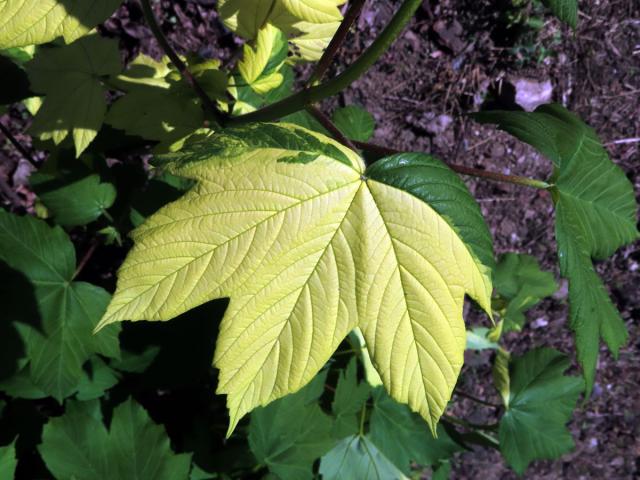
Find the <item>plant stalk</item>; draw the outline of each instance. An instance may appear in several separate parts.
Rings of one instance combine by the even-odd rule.
[[[517,176],[468,167],[462,165],[446,163],[452,170],[460,174],[481,178],[485,178],[494,181],[514,184],[546,190],[551,188],[552,185],[544,181],[527,177]],[[383,156],[395,155],[402,152],[395,149],[374,144],[354,141],[354,145],[363,150],[368,151]]]
[[[383,32],[359,58],[339,75],[321,84],[300,91],[280,101],[250,113],[231,118],[226,122],[230,125],[236,125],[264,121],[272,121],[292,113],[302,110],[307,106],[339,93],[350,85],[367,71],[389,47],[404,28],[422,2],[422,0],[405,0]]]
[[[365,0],[352,0],[342,22],[324,52],[307,83],[310,86],[321,80],[331,65],[336,55],[343,44],[351,27],[360,14],[365,3]]]
[[[459,396],[470,400],[483,405],[494,408],[499,408],[502,406],[479,398],[460,390],[456,389],[455,388],[454,393],[454,394]]]
[[[186,65],[169,43],[158,24],[154,14],[149,0],[140,0],[141,5],[144,17],[159,45],[173,63],[185,80],[194,90],[202,102],[204,107],[209,113],[214,121],[220,126],[224,125],[225,119],[223,115],[219,110],[216,104],[208,95],[197,81]]]

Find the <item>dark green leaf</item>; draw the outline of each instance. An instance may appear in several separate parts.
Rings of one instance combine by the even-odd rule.
[[[561,20],[575,29],[577,27],[578,15],[578,4],[577,0],[542,0],[545,5],[552,10],[555,15]]]
[[[3,479],[9,480],[14,478],[15,472],[17,465],[16,453],[15,448],[15,439],[10,445],[0,447],[0,478]]]
[[[562,375],[570,364],[566,357],[553,349],[542,348],[528,352],[524,356],[513,359],[510,368],[510,387],[509,404],[507,410],[501,419],[499,434],[501,451],[507,461],[517,473],[522,474],[530,462],[536,459],[554,459],[572,449],[574,444],[570,434],[565,425],[570,418],[577,400],[584,388],[584,383],[580,378]]]
[[[111,296],[104,290],[85,282],[72,282],[75,268],[75,250],[68,237],[59,227],[51,228],[44,222],[28,216],[20,217],[0,210],[0,259],[23,274],[32,282],[41,320],[39,328],[22,323],[15,323],[25,344],[29,363],[29,374],[31,382],[43,391],[60,401],[75,391],[83,374],[82,365],[94,352],[113,358],[119,358],[118,327],[93,335],[93,329],[106,308]]]
[[[370,480],[408,480],[406,476],[390,461],[381,453],[373,442],[366,436],[353,435],[342,440],[329,452],[321,458],[320,470],[323,480],[363,479]]]
[[[437,430],[438,438],[434,438],[424,420],[416,414],[411,412],[409,408],[391,399],[382,387],[374,391],[374,406],[370,421],[370,439],[384,455],[405,473],[409,474],[411,461],[423,465],[435,465],[438,461],[448,459],[455,453],[463,449],[452,439],[440,424]]]
[[[333,446],[334,442],[331,436],[332,422],[330,417],[323,413],[316,401],[323,389],[326,372],[320,374],[308,385],[298,392],[284,397],[264,407],[259,407],[252,412],[249,430],[249,445],[259,463],[266,465],[270,471],[283,480],[300,480],[313,478],[312,466],[315,460],[323,455]]]
[[[418,153],[401,153],[377,161],[366,170],[365,176],[403,190],[426,202],[443,217],[455,229],[474,255],[491,271],[495,268],[492,237],[481,213],[479,206],[465,185],[455,173],[441,161],[429,155]]]
[[[625,325],[606,292],[605,287],[594,269],[591,258],[602,259],[612,254],[616,249],[637,239],[639,234],[636,227],[637,207],[632,186],[622,170],[610,160],[595,132],[574,115],[558,104],[541,106],[534,113],[493,111],[479,114],[477,118],[483,122],[493,123],[538,149],[552,161],[555,167],[552,191],[556,205],[556,235],[561,274],[569,279],[569,291],[571,326],[575,333],[578,357],[584,371],[588,392],[594,383],[600,336],[604,339],[615,356],[627,337]]]
[[[111,362],[111,366],[116,369],[124,372],[135,373],[143,373],[155,359],[161,349],[155,345],[147,348],[141,353],[137,354],[124,350],[121,353],[121,358],[118,360],[114,360]]]
[[[162,426],[154,424],[141,406],[130,399],[115,408],[109,431],[103,423],[98,401],[68,403],[66,412],[62,417],[54,418],[45,425],[42,436],[42,442],[38,448],[48,468],[56,478],[63,479],[71,478],[79,480],[143,479],[166,480],[187,480],[190,468],[191,454],[176,454],[171,451],[169,439]]]
[[[55,222],[60,225],[69,227],[87,224],[95,220],[107,209],[113,205],[116,195],[116,191],[113,185],[109,183],[101,183],[99,175],[92,175],[56,189],[40,192],[36,189],[40,199],[50,212]]]
[[[494,287],[498,294],[506,301],[506,305],[501,311],[503,322],[503,333],[514,330],[519,331],[525,323],[524,313],[546,297],[552,295],[558,288],[552,273],[541,270],[538,261],[533,257],[525,254],[507,253],[500,257],[494,276]]]
[[[336,109],[332,117],[333,122],[346,137],[352,140],[364,142],[368,141],[373,135],[375,128],[375,121],[372,115],[366,110],[361,107],[355,106],[349,106]]]
[[[336,439],[340,439],[350,435],[358,433],[359,427],[359,414],[370,393],[370,386],[365,382],[358,382],[357,375],[357,363],[355,358],[352,358],[345,370],[341,371],[338,381],[334,398],[332,405],[332,412],[335,418],[333,430],[333,434]]]
[[[102,360],[97,356],[93,356],[88,363],[88,370],[81,379],[78,385],[77,399],[83,401],[96,399],[102,397],[106,391],[116,385],[120,379],[120,375]]]

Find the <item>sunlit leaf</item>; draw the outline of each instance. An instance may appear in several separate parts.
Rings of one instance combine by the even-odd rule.
[[[227,394],[232,429],[245,413],[307,385],[350,331],[360,325],[372,360],[391,396],[421,414],[433,430],[448,401],[463,361],[465,330],[461,309],[467,292],[488,312],[491,284],[488,268],[473,252],[490,256],[481,233],[487,229],[473,200],[460,180],[429,189],[431,171],[447,169],[432,158],[418,155],[389,157],[365,172],[362,160],[353,152],[326,137],[286,124],[259,124],[229,130],[167,158],[169,171],[199,182],[184,197],[158,211],[133,233],[135,246],[120,270],[116,295],[99,326],[122,320],[167,320],[216,297],[232,297],[218,339],[214,363],[220,370],[218,393]],[[463,213],[443,216],[456,199]]]

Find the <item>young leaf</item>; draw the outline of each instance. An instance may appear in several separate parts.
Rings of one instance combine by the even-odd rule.
[[[342,20],[342,16],[338,7],[343,4],[346,0],[282,0],[266,1],[244,0],[222,0],[218,2],[218,14],[226,26],[240,36],[248,40],[252,40],[256,38],[261,27],[267,24],[273,25],[288,36],[292,45],[292,52],[295,56],[305,60],[318,60],[330,41]]]
[[[299,392],[285,397],[265,407],[256,409],[251,415],[251,421],[249,429],[249,446],[260,464],[265,464],[275,475],[284,480],[313,479],[312,467],[315,460],[327,452],[334,443],[331,434],[332,423],[330,417],[323,413],[316,401],[323,390],[326,376],[325,372],[316,377],[313,381]]]
[[[121,65],[117,42],[93,35],[82,38],[69,46],[40,49],[34,58],[26,66],[33,91],[46,95],[45,101],[35,117],[30,131],[44,139],[52,139],[57,146],[71,133],[73,138],[77,157],[81,154],[96,136],[102,125],[106,109],[105,92],[99,76],[111,75],[120,71]]]
[[[556,206],[556,235],[561,274],[569,280],[570,321],[575,334],[578,358],[583,369],[588,393],[593,386],[599,346],[599,337],[603,338],[615,356],[627,337],[626,326],[607,294],[605,287],[592,264],[592,258],[603,259],[613,254],[616,249],[637,239],[639,234],[636,227],[637,209],[633,188],[623,171],[610,160],[595,132],[574,115],[559,105],[540,106],[535,112],[485,112],[478,116],[480,121],[493,123],[539,150],[553,162],[555,169],[552,192]]]
[[[349,139],[364,142],[368,141],[373,135],[375,128],[375,121],[372,115],[366,110],[361,107],[355,106],[346,106],[348,107],[338,108],[333,114],[332,119],[337,128]]]
[[[355,358],[352,358],[346,369],[341,372],[338,381],[335,394],[332,405],[332,412],[335,418],[333,429],[334,438],[341,439],[347,436],[358,433],[359,429],[359,420],[358,415],[361,411],[363,405],[370,395],[370,386],[365,382],[358,382],[357,377],[357,363]]]
[[[89,2],[61,0],[0,0],[0,49],[46,43],[62,36],[66,43],[70,43],[84,35],[109,17],[120,4],[122,0],[97,0]]]
[[[418,416],[413,413],[404,405],[400,404],[388,396],[383,389],[378,388],[374,393],[374,405],[370,421],[370,439],[385,456],[406,474],[410,473],[411,461],[424,466],[437,464],[439,461],[448,459],[456,452],[462,451],[461,447],[450,437],[441,425],[437,430],[437,438],[435,438]]]
[[[510,371],[510,384],[509,401],[506,412],[501,419],[499,433],[501,451],[507,461],[517,473],[522,474],[530,462],[536,459],[554,459],[572,449],[574,444],[570,433],[565,426],[584,387],[584,382],[578,377],[564,376],[563,372],[570,366],[569,360],[562,354],[552,349],[540,348],[512,360]]]
[[[524,313],[546,297],[552,295],[558,288],[552,273],[541,270],[538,261],[533,257],[525,254],[507,253],[501,256],[494,274],[494,287],[497,292],[507,303],[501,316],[504,322],[503,327],[504,333],[514,330],[519,331],[525,323]]]
[[[70,227],[87,224],[95,220],[114,204],[116,193],[115,187],[109,183],[101,183],[99,175],[91,175],[59,188],[46,191],[42,190],[43,185],[35,188],[39,198],[51,214],[55,223],[63,226]]]
[[[566,23],[574,29],[577,29],[578,13],[578,0],[542,0],[545,6],[551,9],[556,16],[561,20]]]
[[[130,479],[179,480],[188,478],[191,460],[191,454],[176,454],[171,451],[169,439],[162,426],[153,423],[144,409],[132,400],[128,399],[114,410],[109,430],[103,425],[99,402],[67,402],[67,412],[61,417],[51,419],[43,428],[42,443],[37,447],[47,467],[56,478],[73,478],[79,480],[109,480],[115,478]]]
[[[259,30],[255,42],[255,49],[245,43],[242,59],[237,66],[243,80],[258,94],[263,94],[278,87],[284,80],[283,75],[278,71],[287,57],[287,50],[288,46],[286,38],[279,30],[268,23],[266,26]]]
[[[469,293],[488,312],[491,283],[488,268],[472,253],[481,243],[466,245],[464,239],[480,240],[479,229],[466,226],[475,221],[477,207],[467,190],[437,184],[431,191],[421,187],[434,180],[425,176],[435,169],[435,160],[413,155],[403,171],[403,156],[386,158],[365,172],[362,160],[353,152],[326,137],[287,124],[256,124],[229,130],[167,158],[170,172],[199,182],[185,196],[154,214],[133,234],[135,246],[120,270],[116,295],[99,326],[122,320],[167,320],[214,298],[231,296],[218,339],[214,363],[220,370],[218,393],[227,394],[232,430],[240,418],[251,410],[299,389],[311,380],[351,330],[360,325],[374,364],[391,395],[420,413],[433,430],[448,401],[463,361],[465,334],[462,310],[465,293]],[[443,216],[456,199],[460,215]],[[456,223],[468,217],[467,225]]]
[[[15,439],[10,445],[0,447],[0,478],[9,480],[14,478],[17,465],[17,461],[15,447]]]
[[[75,268],[75,253],[73,245],[65,233],[59,227],[51,228],[44,222],[29,216],[21,217],[0,210],[0,259],[26,276],[33,284],[37,303],[42,322],[38,329],[23,323],[15,323],[25,343],[29,365],[30,380],[40,389],[60,401],[75,391],[83,373],[82,366],[94,352],[114,359],[119,357],[118,328],[109,330],[96,335],[92,334],[93,327],[105,310],[110,298],[106,291],[88,283],[72,281]]]
[[[499,345],[494,341],[488,338],[491,331],[485,327],[475,327],[470,330],[467,330],[466,339],[466,349],[477,350],[498,349]]]
[[[372,480],[409,480],[406,476],[391,462],[378,449],[368,436],[353,435],[344,439],[321,459],[320,468],[320,474],[324,480],[363,479]]]

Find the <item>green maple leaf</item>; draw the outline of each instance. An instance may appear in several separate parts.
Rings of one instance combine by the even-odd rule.
[[[555,15],[561,20],[569,25],[574,29],[577,27],[578,15],[578,4],[577,0],[542,0],[545,5],[552,10]]]
[[[344,439],[321,459],[320,470],[323,480],[359,479],[376,480],[409,480],[406,476],[381,452],[368,436],[353,435]]]
[[[637,240],[637,207],[633,187],[622,170],[611,161],[594,131],[560,105],[545,105],[532,112],[486,112],[478,116],[480,121],[493,123],[536,148],[553,162],[555,169],[551,189],[556,207],[556,235],[561,274],[569,280],[570,321],[575,334],[578,357],[583,369],[588,392],[593,388],[600,338],[601,336],[615,356],[627,338],[626,327],[618,312],[608,296],[604,285],[593,267],[592,259],[603,259],[613,254],[619,247]]]
[[[423,466],[435,465],[442,460],[446,460],[462,449],[446,432],[442,426],[438,427],[436,438],[416,414],[412,413],[405,405],[400,404],[388,396],[383,389],[377,388],[373,396],[374,404],[370,420],[370,439],[383,454],[401,470],[406,474],[410,473],[410,466],[413,461]]]
[[[362,407],[369,397],[370,393],[370,386],[365,382],[358,382],[357,377],[357,363],[354,357],[349,363],[345,370],[341,371],[338,381],[332,405],[332,413],[335,419],[333,429],[333,434],[335,438],[340,439],[350,435],[358,433],[359,427],[359,417]]]
[[[533,257],[528,255],[512,253],[507,253],[500,257],[493,279],[495,289],[500,296],[507,303],[502,316],[504,321],[503,333],[514,330],[520,331],[525,321],[524,313],[545,298],[556,292],[558,288],[552,273],[541,270],[538,261]]]
[[[256,409],[251,415],[251,421],[249,429],[249,445],[259,463],[266,465],[279,478],[297,480],[313,478],[312,466],[315,460],[323,455],[333,446],[334,442],[331,436],[332,422],[330,417],[322,412],[318,404],[318,398],[323,391],[327,371],[317,376],[311,383],[298,392],[278,400],[265,407]]]
[[[333,122],[344,135],[349,139],[364,142],[368,141],[373,135],[375,128],[375,121],[373,116],[366,110],[358,106],[352,105],[336,109],[332,116]]]
[[[565,426],[584,387],[583,379],[562,375],[570,364],[568,358],[553,349],[541,348],[529,352],[522,356],[511,361],[508,390],[509,399],[507,409],[500,421],[499,434],[501,451],[507,461],[517,473],[522,474],[530,462],[536,459],[554,459],[572,449],[574,445],[571,435]]]
[[[109,480],[114,478],[129,479],[179,480],[188,478],[191,460],[191,454],[176,454],[171,451],[169,439],[163,427],[153,423],[144,409],[133,400],[129,399],[115,408],[109,429],[104,426],[99,401],[79,402],[67,402],[66,412],[62,417],[53,418],[44,426],[41,444],[37,447],[47,467],[56,478],[73,478],[79,480]]]
[[[465,330],[462,314],[465,293],[469,293],[488,312],[491,287],[488,263],[493,260],[490,238],[476,203],[454,173],[434,158],[419,154],[399,155],[382,160],[366,170],[359,155],[321,135],[287,124],[257,124],[227,131],[167,158],[169,172],[198,181],[184,197],[158,211],[132,234],[136,244],[120,270],[117,291],[99,327],[122,320],[168,320],[200,304],[219,297],[231,297],[218,338],[214,364],[220,371],[218,393],[227,394],[232,430],[245,413],[303,387],[315,376],[350,331],[359,326],[362,331],[373,362],[392,397],[419,412],[433,430],[449,399],[463,361]]]
[[[15,447],[15,439],[10,445],[0,447],[0,478],[7,479],[13,479],[17,465],[17,461]]]
[[[104,88],[100,77],[115,74],[121,70],[120,57],[116,41],[102,38],[95,34],[82,38],[68,46],[40,49],[32,60],[26,64],[32,89],[38,93],[46,95],[44,102],[35,117],[30,131],[44,139],[52,139],[56,145],[61,143],[71,132],[78,158],[96,136],[102,125],[107,107]]]
[[[285,33],[292,45],[291,49],[294,56],[306,60],[318,60],[329,43],[342,20],[342,16],[338,7],[343,4],[346,0],[277,0],[273,1],[249,0],[221,0],[218,4],[219,16],[226,26],[245,39],[250,40],[257,38],[260,30],[264,25],[272,25]]]
[[[103,314],[111,296],[104,290],[89,283],[72,281],[75,268],[75,253],[73,245],[62,229],[58,227],[52,228],[42,221],[31,217],[20,217],[0,210],[0,259],[26,276],[34,286],[34,293],[42,323],[37,328],[23,323],[15,323],[25,344],[28,361],[28,381],[42,391],[60,401],[74,392],[83,374],[82,365],[95,353],[117,359],[120,354],[118,339],[119,328],[112,328],[97,335],[91,333],[96,321]]]
[[[122,0],[96,0],[89,2],[78,0],[0,0],[0,49],[45,43],[53,40],[61,36],[66,43],[70,43],[84,35],[109,17],[120,4]]]

